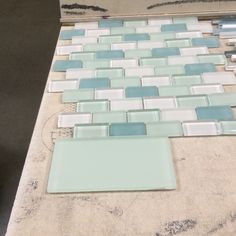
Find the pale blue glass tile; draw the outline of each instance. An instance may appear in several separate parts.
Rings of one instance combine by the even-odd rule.
[[[151,50],[147,49],[131,49],[129,50],[125,50],[125,58],[136,58],[147,57],[151,57],[152,55]]]
[[[216,72],[216,68],[214,64],[210,63],[199,63],[197,64],[188,64],[184,65],[185,69],[186,75],[199,75],[205,72]]]
[[[127,34],[134,34],[136,31],[137,30],[133,27],[122,27],[120,28],[113,28],[109,29],[111,30],[111,35],[118,35],[122,34],[120,35]]]
[[[130,78],[128,77],[124,79],[112,79],[111,82],[111,87],[115,88],[119,88],[123,87],[124,88],[134,86],[141,86],[141,79],[137,78],[132,78],[132,77]]]
[[[74,128],[73,134],[73,138],[97,138],[108,137],[109,135],[109,125],[104,124],[100,124],[92,125],[93,124],[88,125],[84,124],[86,125],[81,124],[83,125],[75,125]]]
[[[118,43],[123,41],[123,39],[122,35],[106,35],[104,36],[100,36],[99,38],[99,42],[102,43]]]
[[[181,75],[185,74],[185,70],[183,65],[173,65],[168,66],[156,67],[155,70],[155,74],[159,76],[166,75],[170,76],[171,75]]]
[[[147,86],[143,87],[128,87],[125,89],[125,93],[127,98],[138,97],[148,97],[157,96],[159,95],[158,90],[158,88],[154,86]]]
[[[152,49],[152,55],[153,57],[162,58],[170,56],[179,55],[180,55],[180,51],[179,48],[175,47],[171,47],[167,48],[156,48]]]
[[[121,27],[123,26],[123,22],[122,20],[110,19],[103,19],[98,22],[99,28],[108,28],[117,27]]]
[[[78,60],[59,60],[55,61],[53,65],[52,70],[56,72],[64,72],[68,69],[77,68],[81,68],[82,66],[82,61]]]
[[[194,23],[198,23],[198,18],[196,17],[173,17],[173,22],[176,23],[191,23],[189,24]]]
[[[109,110],[109,101],[107,100],[81,100],[77,105],[77,112],[104,112]]]
[[[190,95],[190,88],[187,86],[160,86],[158,89],[160,97],[161,96],[169,96],[186,95]]]
[[[123,123],[127,122],[127,117],[126,112],[120,111],[110,111],[108,112],[101,112],[93,113],[92,120],[93,118],[93,123]]]
[[[185,23],[180,23],[176,24],[171,24],[161,25],[161,31],[164,32],[168,31],[175,32],[187,31],[187,28]]]
[[[220,122],[223,130],[223,134],[228,135],[236,135],[236,120],[232,120],[234,121],[224,121]]]
[[[146,127],[144,123],[138,122],[140,123],[136,122],[138,123],[114,123],[110,125],[109,134],[111,136],[127,136],[142,135],[146,135]]]
[[[232,93],[213,94],[209,94],[208,97],[211,105],[223,105],[236,106],[236,92],[230,92]]]
[[[80,79],[79,83],[79,87],[80,89],[83,88],[81,89],[89,88],[93,89],[98,88],[109,88],[110,86],[110,82],[109,78],[100,78],[96,79],[97,78],[93,79]]]
[[[73,38],[71,37],[78,36],[83,36],[85,35],[85,31],[84,29],[80,29],[76,30],[74,29],[72,30],[65,30],[61,31],[59,38],[61,40],[70,40]]]
[[[172,39],[170,40],[166,40],[166,45],[169,47],[187,47],[191,46],[191,39]]]
[[[108,60],[87,60],[83,61],[83,68],[93,69],[102,68],[108,68],[110,65],[110,60],[106,59]]]
[[[139,61],[141,66],[150,66],[148,65],[155,66],[166,66],[167,64],[167,58],[141,58]]]
[[[188,75],[184,75],[182,76],[172,76],[172,80],[174,85],[195,85],[202,84],[202,79],[200,75],[194,75],[186,76]]]
[[[120,77],[124,76],[124,72],[123,68],[106,68],[102,69],[97,69],[96,72],[96,76],[100,78],[101,77],[107,77],[111,79],[112,78],[116,77]]]
[[[205,46],[209,48],[215,48],[220,47],[220,45],[219,38],[215,37],[209,37],[205,38],[193,38],[192,41],[192,45],[195,46]]]
[[[122,50],[111,50],[109,51],[97,51],[96,54],[96,58],[99,59],[110,59],[119,58],[123,58],[124,56],[124,54]]]
[[[159,33],[154,33],[150,34],[150,40],[153,41],[161,41],[169,39],[174,39],[176,38],[176,34],[173,32],[161,32]]]
[[[128,122],[143,122],[147,123],[152,122],[156,122],[160,120],[160,111],[156,109],[151,109],[149,110],[145,110],[129,111],[127,115],[128,119]]]
[[[135,34],[124,34],[124,41],[137,41],[146,40],[150,40],[150,35],[145,33],[139,33]]]
[[[146,20],[125,20],[124,22],[124,26],[127,27],[133,27],[144,26],[148,23],[147,22]]]
[[[91,52],[95,51],[95,52],[97,51],[110,50],[110,44],[106,43],[92,43],[88,44],[85,44],[83,48],[84,51],[87,52]]]
[[[230,106],[210,106],[206,107],[197,107],[196,110],[197,116],[199,120],[232,120],[234,119],[234,115],[233,111]]]
[[[94,99],[94,91],[90,89],[86,89],[82,90],[64,90],[62,98],[62,101],[65,103],[71,103],[78,102],[80,100],[90,100]]]
[[[70,60],[83,60],[81,61],[88,60],[94,60],[95,58],[95,53],[91,52],[80,52],[78,53],[71,53],[69,57]]]
[[[198,59],[200,63],[212,63],[216,65],[222,65],[226,64],[227,60],[224,54],[218,54],[214,53],[216,54],[211,54],[197,55]]]
[[[176,98],[178,106],[178,107],[185,108],[193,108],[201,106],[207,106],[209,105],[208,100],[206,95],[197,95],[193,96],[179,96]]]

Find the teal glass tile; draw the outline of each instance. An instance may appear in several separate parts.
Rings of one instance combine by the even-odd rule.
[[[54,62],[52,69],[55,72],[64,72],[68,69],[77,68],[81,68],[82,66],[82,62],[79,60],[58,60]]]
[[[79,102],[77,105],[77,112],[104,112],[109,111],[109,101],[107,100],[84,100],[80,101]]]
[[[216,65],[225,65],[227,61],[225,56],[223,55],[225,54],[207,54],[205,55],[199,55],[197,56],[200,63],[212,63]]]
[[[69,103],[78,102],[80,100],[90,100],[94,99],[94,91],[90,89],[85,89],[83,90],[64,90],[62,98],[63,103]]]
[[[167,64],[167,58],[142,58],[138,61],[140,61],[140,65],[143,66],[166,66]]]
[[[123,38],[122,35],[107,35],[109,36],[105,35],[107,36],[100,36],[99,38],[99,42],[102,43],[117,43],[122,42]]]
[[[124,41],[135,41],[146,40],[150,40],[150,35],[146,33],[138,33],[134,34],[124,34]]]
[[[112,79],[111,82],[111,87],[114,88],[124,88],[134,86],[141,86],[141,79],[137,78],[132,78],[132,77],[130,78],[128,77],[124,79]]]
[[[119,58],[123,58],[124,56],[124,54],[122,50],[110,50],[108,51],[97,51],[96,54],[96,58],[99,59],[110,59]]]
[[[205,72],[216,72],[216,68],[214,64],[210,63],[200,63],[196,64],[188,64],[184,65],[185,71],[187,76],[188,75],[199,75]]]
[[[174,39],[176,38],[176,34],[173,32],[161,32],[159,33],[154,33],[150,34],[150,40],[153,41],[161,41],[169,39]]]
[[[152,49],[152,55],[153,57],[162,58],[170,56],[179,55],[180,55],[180,51],[179,48],[175,47],[172,47],[168,48],[156,48]]]
[[[115,111],[111,112],[104,112],[94,113],[92,119],[93,119],[93,123],[126,123],[127,121],[126,112],[118,111]]]
[[[91,52],[81,52],[77,53],[72,53],[69,55],[69,59],[72,60],[83,60],[81,61],[88,60],[94,60],[95,58],[95,53]]]
[[[73,137],[76,138],[97,138],[108,137],[109,135],[109,125],[105,124],[99,124],[93,125],[89,124],[91,125],[76,125],[74,126]]]
[[[194,85],[203,84],[202,79],[200,75],[194,75],[186,76],[188,75],[184,75],[182,76],[172,76],[172,80],[174,85]]]
[[[169,47],[187,47],[191,46],[191,40],[189,39],[173,39],[169,40],[166,40],[166,45]]]
[[[110,86],[110,82],[109,78],[100,78],[96,79],[97,78],[93,79],[80,79],[79,83],[79,87],[80,89],[83,88],[81,89],[89,88],[93,89],[98,88],[109,88]]]
[[[147,57],[151,57],[152,55],[151,50],[147,49],[131,49],[129,50],[125,50],[125,58],[138,58]]]
[[[169,24],[161,25],[161,31],[164,32],[168,31],[175,32],[187,31],[187,28],[185,23],[178,23],[174,24]]]
[[[236,120],[232,120],[234,121],[222,121],[220,122],[223,130],[223,134],[228,135],[236,135]]]
[[[234,115],[233,111],[230,106],[210,106],[206,107],[197,107],[196,110],[197,116],[199,120],[230,120],[234,119]]]
[[[76,30],[72,29],[74,30],[65,30],[61,31],[59,38],[61,40],[70,40],[73,38],[71,37],[78,36],[83,36],[85,35],[85,31],[84,29],[80,29]]]
[[[203,106],[207,106],[209,105],[207,96],[205,95],[197,95],[195,96],[177,96],[177,103],[178,107],[185,108],[193,108]]]
[[[203,38],[192,38],[192,45],[195,46],[205,46],[209,48],[215,48],[220,47],[220,45],[219,38],[215,37],[209,37],[205,38],[205,37]]]
[[[169,121],[167,122],[162,122],[148,123],[146,124],[147,134],[149,136],[170,137],[174,137],[183,136],[183,131],[182,127],[181,122],[175,121]]]
[[[189,24],[194,23],[198,23],[198,18],[196,17],[173,17],[173,22],[176,23],[191,23]]]
[[[129,122],[146,122],[144,123],[152,122],[156,122],[160,120],[160,111],[156,109],[151,109],[153,110],[144,110],[130,111],[127,113],[128,121]]]
[[[89,44],[85,44],[83,48],[84,51],[86,52],[91,51],[91,52],[95,51],[95,52],[97,51],[110,50],[110,44],[106,43],[91,43]]]
[[[110,29],[111,33],[111,35],[118,35],[122,34],[120,35],[127,34],[134,34],[136,31],[137,30],[133,27],[122,27],[120,28],[112,28]]]
[[[103,69],[97,69],[96,72],[96,76],[99,77],[107,77],[111,79],[112,78],[116,77],[120,77],[124,76],[124,70],[121,68],[105,68]]]
[[[99,28],[108,28],[117,27],[121,27],[123,26],[123,22],[122,20],[110,19],[101,19],[103,20],[99,20],[98,24]]]
[[[158,88],[154,86],[147,86],[143,87],[127,87],[125,90],[125,94],[127,98],[138,97],[146,97],[157,96],[159,95],[158,90]]]
[[[136,123],[115,123],[110,125],[109,134],[111,136],[127,136],[142,135],[146,135],[146,126],[144,123],[138,122]]]
[[[171,96],[186,95],[190,95],[190,88],[187,86],[162,86],[158,88],[159,90],[159,95],[162,96]]]
[[[209,94],[208,96],[210,104],[211,105],[223,105],[236,106],[236,92],[230,92],[232,93],[213,94]]]
[[[166,189],[176,189],[176,182],[172,158],[170,142],[167,138],[159,138],[153,137],[139,136],[137,137],[111,137],[99,139],[75,139],[57,140],[55,144],[49,176],[47,191],[49,193],[75,192],[128,191]],[[70,154],[68,160],[68,153]]]
[[[135,20],[137,21],[131,20],[128,20],[124,21],[124,26],[127,27],[133,27],[144,26],[148,23],[147,22],[146,20]]]
[[[93,69],[102,68],[106,68],[110,66],[110,60],[106,59],[108,60],[93,60],[83,61],[83,68]]]
[[[173,65],[168,66],[156,67],[155,70],[155,74],[159,76],[160,74],[160,76],[165,75],[181,75],[185,74],[185,70],[183,65]]]

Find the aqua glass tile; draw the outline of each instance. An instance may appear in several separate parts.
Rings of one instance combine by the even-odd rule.
[[[123,35],[124,39],[124,41],[138,41],[143,40],[141,41],[146,40],[150,40],[150,35],[146,33],[138,33],[134,34],[125,34]]]
[[[188,75],[199,75],[205,72],[216,72],[216,68],[214,64],[210,63],[200,63],[196,64],[188,64],[184,65],[185,71],[187,76]]]
[[[172,76],[172,80],[174,85],[191,85],[202,84],[202,79],[200,75],[194,75],[186,76],[188,75],[184,75],[182,76]]]
[[[127,136],[142,135],[146,135],[146,126],[144,123],[138,122],[136,123],[114,123],[110,125],[109,134],[111,136]]]
[[[131,20],[125,20],[124,22],[124,26],[127,27],[135,27],[144,26],[148,23],[147,22],[146,20],[135,20],[137,21]]]
[[[162,86],[158,88],[159,90],[159,96],[171,96],[186,95],[190,95],[190,88],[187,86]]]
[[[146,97],[157,96],[159,95],[158,90],[158,88],[154,86],[147,86],[143,87],[127,87],[125,90],[125,92],[126,98],[139,97]]]
[[[109,110],[109,101],[107,100],[86,100],[82,101],[81,99],[77,105],[77,112],[104,112]]]
[[[225,56],[223,55],[225,54],[207,54],[205,55],[199,55],[197,56],[200,63],[212,63],[216,65],[225,65],[227,61]]]
[[[129,50],[125,50],[125,58],[138,58],[147,57],[151,57],[152,55],[151,50],[147,49],[131,49]]]
[[[127,121],[126,112],[118,111],[114,111],[112,112],[104,112],[94,113],[92,117],[92,123],[126,123]]]
[[[185,108],[192,108],[202,106],[207,106],[209,105],[207,96],[205,95],[198,95],[194,96],[177,96],[177,99],[176,97],[178,107]]]
[[[91,125],[76,125],[74,126],[73,137],[76,138],[97,138],[108,137],[109,135],[109,125],[105,124],[98,124],[94,125],[90,124]]]
[[[110,19],[102,19],[100,20],[99,20],[98,24],[99,28],[108,28],[117,27],[121,27],[123,26],[123,22],[122,20]]]
[[[160,111],[156,109],[152,109],[150,110],[144,110],[130,111],[127,113],[128,121],[129,122],[146,122],[144,123],[152,122],[156,122],[160,120]]]
[[[112,28],[110,29],[111,33],[111,35],[118,35],[122,34],[120,35],[127,34],[134,34],[136,31],[137,30],[133,27],[122,27],[120,28]]]
[[[68,69],[77,68],[81,68],[82,66],[82,62],[79,60],[58,60],[54,62],[52,69],[55,72],[64,72]]]
[[[169,137],[174,137],[183,136],[183,132],[181,122],[175,121],[170,121],[166,122],[162,122],[148,123],[146,124],[147,134],[149,136]]]
[[[102,68],[106,68],[110,66],[110,60],[90,60],[86,61],[83,61],[83,68],[93,69]]]
[[[166,43],[167,47],[190,47],[191,45],[191,39],[172,39],[170,40],[166,40]]]
[[[198,18],[196,17],[173,17],[173,23],[191,23],[189,24],[194,23],[198,23]]]
[[[214,94],[209,94],[208,97],[209,99],[210,105],[223,105],[236,106],[236,92],[232,92],[230,93]]]
[[[83,36],[85,35],[85,31],[84,29],[80,29],[76,30],[72,29],[74,30],[65,30],[61,31],[59,38],[61,40],[70,40],[73,38],[71,37],[78,36]]]
[[[99,42],[102,43],[115,43],[122,42],[123,38],[122,39],[122,35],[110,35],[106,36],[100,36],[99,38]]]
[[[128,77],[124,79],[112,79],[111,82],[111,87],[113,88],[117,88],[115,87],[120,88],[118,87],[123,88],[134,86],[136,87],[141,86],[141,78],[140,80],[137,76],[137,78],[132,78],[132,77],[130,78]]]
[[[236,135],[236,120],[232,120],[234,121],[222,121],[220,122],[223,130],[223,134],[228,135]]]
[[[197,116],[199,120],[230,120],[234,119],[234,115],[233,111],[230,106],[210,106],[206,107],[197,107],[196,110]]]
[[[155,74],[159,76],[160,74],[160,76],[165,75],[181,75],[185,74],[185,70],[183,65],[172,65],[168,66],[156,67],[155,70]]]
[[[83,60],[81,61],[88,60],[94,60],[95,58],[95,53],[89,52],[81,52],[77,53],[72,53],[69,55],[69,59],[72,60]]]
[[[140,61],[140,65],[143,66],[166,66],[167,64],[167,58],[142,58],[138,61]]]
[[[57,140],[55,144],[49,176],[47,191],[49,193],[75,192],[128,191],[167,189],[176,189],[176,182],[172,158],[170,141],[166,138],[159,138],[153,137],[139,136],[137,137],[111,137],[99,139],[75,139]],[[70,154],[68,160],[68,153]]]
[[[215,37],[209,37],[205,38],[205,37],[203,38],[192,38],[192,45],[195,46],[205,46],[209,48],[215,48],[220,47],[220,45],[219,38]]]
[[[86,51],[92,51],[90,52],[97,51],[110,50],[110,44],[106,43],[92,43],[88,44],[85,44],[83,48],[83,49],[86,53]]]
[[[180,51],[179,48],[175,47],[172,47],[168,48],[156,48],[152,49],[152,55],[153,57],[162,58],[170,56],[179,55],[180,55]]]
[[[97,69],[96,72],[96,76],[99,77],[107,77],[109,78],[120,77],[124,76],[124,70],[121,68],[105,68],[103,69]]]
[[[119,58],[123,58],[124,56],[124,54],[122,50],[110,50],[108,51],[97,51],[96,54],[96,58],[99,59],[110,59]]]
[[[161,31],[164,32],[168,31],[172,32],[176,32],[187,31],[187,28],[185,23],[177,23],[175,24],[169,24],[161,25]]]
[[[153,41],[161,41],[169,39],[174,39],[176,38],[176,34],[173,32],[162,32],[160,33],[154,33],[150,34],[150,40]]]
[[[110,86],[110,82],[109,78],[100,78],[96,79],[97,78],[93,79],[80,79],[79,84],[79,88],[82,89],[89,88],[93,89],[98,88],[109,88]]]
[[[62,99],[63,103],[69,103],[78,102],[80,100],[90,100],[94,99],[94,91],[90,89],[86,89],[82,90],[65,90],[63,93]]]

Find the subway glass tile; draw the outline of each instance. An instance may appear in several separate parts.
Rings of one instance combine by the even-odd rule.
[[[111,46],[111,50],[123,50],[123,51],[127,50],[136,49],[136,42],[122,42],[120,43],[112,43]]]
[[[92,52],[96,51],[95,52],[97,51],[110,50],[110,44],[108,43],[87,43],[89,44],[85,44],[83,48],[84,51],[87,52]]]
[[[157,67],[155,69],[155,73],[157,76],[170,75],[168,76],[173,75],[181,75],[185,74],[185,69],[183,65],[171,65],[167,66]]]
[[[90,69],[78,68],[80,69],[74,68],[76,69],[72,68],[74,69],[67,69],[66,72],[66,79],[75,79],[88,78],[95,77],[95,71],[94,69]]]
[[[228,93],[219,93],[209,94],[208,96],[210,104],[211,105],[223,105],[236,106],[236,94],[235,92],[232,92]]]
[[[143,102],[141,98],[134,98],[136,99],[131,98],[131,99],[118,100],[114,100],[110,102],[110,107],[112,111],[120,111],[137,110],[142,110],[143,108]]]
[[[206,37],[204,38],[192,38],[192,45],[195,46],[205,46],[209,48],[216,48],[220,47],[220,42],[218,38],[219,37]]]
[[[202,79],[200,75],[194,75],[186,76],[188,75],[184,75],[182,76],[172,76],[172,79],[173,85],[195,85],[202,84]]]
[[[166,86],[171,85],[171,81],[169,76],[153,76],[151,77],[142,77],[142,86],[157,86],[155,87]]]
[[[158,88],[154,86],[147,86],[143,87],[127,87],[125,90],[125,94],[126,98],[142,97],[146,97],[157,96],[159,95],[158,90]]]
[[[166,43],[163,41],[138,41],[137,44],[137,48],[142,49],[146,49],[159,48],[166,47]]]
[[[223,133],[225,135],[236,135],[236,120],[231,120],[233,121],[221,121],[220,123],[222,127]]]
[[[108,68],[110,65],[110,60],[89,60],[87,61],[83,61],[83,68],[93,69],[102,68]]]
[[[203,73],[202,75],[203,83],[207,84],[216,83],[222,84],[225,85],[231,85],[236,84],[236,78],[233,72],[227,72],[224,71],[220,72],[213,72]]]
[[[137,27],[136,28],[136,33],[153,33],[160,32],[160,27],[158,26],[139,26]]]
[[[98,27],[98,22],[96,21],[92,21],[90,22],[79,22],[75,23],[74,28],[77,29],[97,29]]]
[[[104,112],[109,110],[109,101],[107,100],[86,100],[84,101],[82,100],[77,103],[77,112]]]
[[[144,105],[144,109],[171,109],[176,108],[176,101],[175,97],[171,96],[173,97],[162,97],[148,98],[144,98],[143,101]]]
[[[200,106],[208,106],[209,104],[208,99],[206,95],[197,95],[193,96],[177,96],[176,100],[177,100],[178,107],[185,108],[194,108]]]
[[[137,41],[150,40],[150,35],[146,33],[137,33],[133,34],[124,34],[123,37],[124,41]]]
[[[69,55],[69,59],[72,60],[79,60],[83,61],[88,60],[94,60],[95,58],[95,53],[91,52],[82,52],[78,53],[72,53]]]
[[[222,85],[220,84],[212,84],[206,85],[208,84],[205,84],[201,85],[197,85],[191,86],[191,93],[194,94],[206,94],[223,93],[224,91],[224,89]]]
[[[158,88],[159,94],[161,96],[171,96],[186,95],[190,95],[190,88],[187,86],[162,86]]]
[[[170,109],[162,110],[161,113],[161,120],[164,121],[188,121],[197,120],[197,117],[195,109],[189,108],[179,108],[177,109]]]
[[[176,37],[176,36],[175,32],[162,32],[160,33],[154,33],[150,34],[150,40],[153,41],[161,41],[169,39],[175,39]]]
[[[84,36],[85,34],[85,30],[83,29],[79,29],[77,30],[73,29],[71,30],[63,30],[60,32],[59,39],[62,40],[71,40],[73,36]]]
[[[191,45],[191,40],[189,39],[169,39],[171,40],[166,40],[166,43],[167,47],[190,47]]]
[[[168,66],[169,65],[181,65],[190,64],[199,63],[199,60],[197,56],[169,56],[167,59]]]
[[[216,68],[214,64],[210,63],[200,63],[196,64],[188,64],[184,65],[185,71],[187,76],[188,75],[199,75],[205,72],[216,72]]]
[[[131,68],[126,68],[125,71],[125,75],[128,76],[137,76],[141,77],[142,76],[150,76],[154,75],[154,67],[133,67]]]
[[[211,23],[212,22],[199,22],[197,23],[188,23],[187,26],[187,30],[190,31],[201,31],[203,33],[208,33],[208,34],[213,32],[213,27]]]
[[[97,69],[96,72],[96,76],[99,77],[110,77],[108,78],[120,77],[124,76],[124,70],[121,68],[104,68],[102,69]]]
[[[165,66],[169,63],[167,63],[167,58],[140,58],[139,61],[141,66]]]
[[[111,67],[118,67],[125,68],[134,67],[138,67],[138,59],[114,59],[110,61]]]
[[[123,58],[124,56],[124,54],[122,50],[110,50],[106,51],[97,51],[95,55],[96,57],[96,59],[108,59]]]
[[[147,25],[147,21],[145,20],[125,20],[124,23],[124,27],[138,27]]]
[[[85,32],[85,34],[86,36],[97,37],[104,35],[110,35],[110,29],[108,28],[102,28],[97,29],[87,29]]]
[[[100,28],[110,28],[117,27],[121,27],[123,26],[123,22],[122,20],[112,19],[101,19],[100,21],[99,19],[98,26]]]
[[[73,103],[77,102],[81,100],[90,100],[94,99],[94,91],[90,89],[86,89],[82,90],[66,90],[63,92],[62,101],[64,103]]]
[[[122,111],[112,111],[108,112],[101,112],[93,113],[92,119],[92,123],[96,124],[97,123],[126,123],[127,121],[127,117],[126,112]]]
[[[148,25],[155,25],[159,26],[165,24],[172,24],[173,22],[171,17],[163,17],[159,18],[152,18],[148,19]]]
[[[110,35],[106,36],[100,36],[99,39],[99,43],[106,43],[104,44],[109,43],[113,43],[122,42],[122,35]]]
[[[227,61],[224,55],[222,54],[210,54],[206,55],[199,55],[197,56],[200,63],[212,63],[216,65],[224,65]]]
[[[81,52],[83,50],[83,46],[81,45],[59,45],[61,46],[57,46],[56,49],[56,55],[69,55],[70,53],[77,52]]]
[[[68,69],[75,68],[81,68],[82,66],[82,62],[79,60],[56,60],[53,65],[52,70],[55,72],[64,72]]]
[[[109,125],[105,124],[94,124],[96,125],[91,124],[89,125],[75,125],[74,127],[73,134],[73,138],[99,138],[108,137],[109,135]]]
[[[198,18],[196,17],[185,17],[187,16],[181,17],[181,16],[179,17],[173,17],[173,23],[177,24],[180,23],[198,23]]]
[[[125,58],[136,58],[151,57],[152,55],[152,54],[151,50],[147,49],[133,49],[135,50],[130,49],[132,50],[127,50],[123,53],[125,53]]]
[[[120,27],[116,28],[111,28],[111,35],[116,35],[131,34],[135,34],[136,30],[135,27]]]
[[[124,89],[122,88],[113,88],[109,89],[96,89],[95,92],[95,99],[110,99],[108,100],[123,99],[124,97]]]
[[[187,31],[185,32],[178,32],[176,33],[176,37],[177,39],[186,38],[190,38],[188,39],[193,38],[202,38],[203,36],[202,32],[200,31]]]
[[[84,36],[86,37],[82,36],[73,36],[72,39],[72,45],[78,44],[82,45],[89,44],[94,44],[98,42],[98,38],[96,37],[90,37]]]
[[[49,82],[48,89],[49,92],[63,92],[64,90],[73,89],[77,89],[78,85],[78,80],[53,80]]]
[[[185,23],[177,23],[173,24],[169,24],[161,25],[161,31],[164,32],[176,32],[183,31],[187,31],[187,27]]]
[[[203,46],[204,47],[187,47],[178,49],[180,50],[180,55],[183,56],[194,56],[202,54],[202,55],[205,54],[209,54],[209,51],[207,47]]]
[[[160,111],[156,109],[151,109],[153,110],[143,110],[129,111],[127,114],[128,122],[142,122],[147,123],[152,122],[156,122],[160,120]]]
[[[118,87],[116,88],[123,87],[121,88],[132,87],[137,87],[141,86],[141,79],[137,78],[134,78],[130,77],[132,78],[127,77],[126,79],[112,79],[111,82],[111,87],[115,88]]]
[[[152,49],[152,57],[160,58],[164,58],[170,56],[180,55],[180,51],[178,47],[171,47],[167,48],[156,48]]]

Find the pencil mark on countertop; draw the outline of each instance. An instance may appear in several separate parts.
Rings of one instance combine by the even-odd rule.
[[[70,10],[77,9],[90,10],[94,11],[107,12],[108,10],[104,8],[97,6],[90,5],[86,5],[75,3],[73,4],[63,4],[61,7],[61,8]]]
[[[64,11],[64,14],[69,15],[85,15],[86,12],[85,11],[81,12],[73,11]]]

